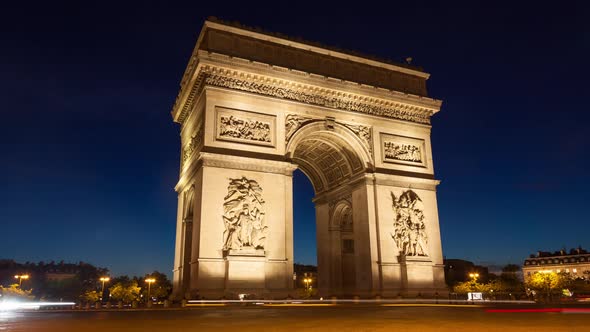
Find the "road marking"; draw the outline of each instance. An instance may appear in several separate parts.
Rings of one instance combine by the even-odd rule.
[[[478,308],[483,306],[474,304],[470,305],[452,304],[383,304],[380,306],[395,307],[455,307],[474,308]]]
[[[203,303],[199,304],[186,304],[187,307],[196,307],[213,306],[226,306],[226,304],[216,303]]]
[[[272,307],[276,306],[287,307],[309,307],[328,306],[335,306],[335,304],[305,304],[301,303],[303,304],[263,304],[263,306],[267,306]]]

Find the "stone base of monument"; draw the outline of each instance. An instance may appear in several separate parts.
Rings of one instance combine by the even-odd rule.
[[[401,295],[406,296],[413,297],[417,296],[430,297],[436,293],[438,288],[435,284],[435,279],[434,275],[436,272],[430,258],[426,256],[400,256],[400,267],[402,286]]]
[[[229,250],[225,258],[227,263],[227,276],[226,289],[233,290],[245,290],[243,291],[259,289],[262,290],[265,288],[265,263],[266,259],[264,250],[249,247],[245,247],[238,250]]]

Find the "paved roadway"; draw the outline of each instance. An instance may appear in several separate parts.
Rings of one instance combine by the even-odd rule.
[[[301,306],[272,306],[204,307],[172,310],[80,311],[0,312],[0,332],[9,331],[29,332],[42,331],[68,332],[73,331],[123,331],[127,332],[142,331],[235,331],[239,332],[254,331],[342,331],[467,331],[471,332],[492,331],[590,331],[590,312],[580,313],[546,312],[487,312],[488,308],[472,306],[410,306],[404,305],[382,306],[375,305]]]

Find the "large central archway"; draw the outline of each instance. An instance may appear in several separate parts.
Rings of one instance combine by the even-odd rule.
[[[302,44],[207,20],[181,83],[181,89],[172,113],[175,121],[181,124],[181,160],[179,181],[175,188],[178,193],[178,208],[174,278],[174,295],[180,298],[234,298],[241,294],[280,298],[293,296],[293,171],[298,168],[309,178],[315,191],[318,284],[321,296],[397,296],[401,294],[440,294],[445,291],[436,197],[436,189],[430,144],[430,117],[440,108],[440,101],[427,98],[425,86],[428,73]]]
[[[365,173],[367,167],[370,167],[369,153],[351,130],[343,125],[336,123],[331,124],[321,120],[308,121],[294,133],[287,146],[288,159],[297,165],[310,180],[315,190],[314,202],[321,205],[323,201],[328,201],[329,209],[328,220],[325,220],[325,214],[316,214],[317,253],[318,261],[318,283],[321,295],[342,296],[355,296],[358,289],[356,282],[356,272],[361,270],[356,266],[363,264],[359,256],[355,255],[355,247],[369,242],[368,239],[360,239],[355,242],[351,180]],[[328,239],[319,237],[325,235],[327,229]],[[357,229],[363,226],[357,225]]]

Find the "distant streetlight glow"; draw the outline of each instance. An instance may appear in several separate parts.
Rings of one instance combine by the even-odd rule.
[[[478,280],[476,279],[480,276],[479,275],[478,273],[470,273],[469,276],[474,282]]]
[[[100,298],[102,302],[103,293],[104,295],[104,290],[105,282],[109,282],[110,280],[110,278],[108,277],[102,277],[99,279],[102,283],[101,295]]]
[[[29,279],[29,275],[25,274],[23,275],[14,275],[15,279],[19,279],[19,288],[20,288],[22,284],[22,280],[25,279],[25,280]]]
[[[148,284],[148,292],[147,301],[150,301],[150,294],[151,288],[151,284],[156,282],[156,279],[152,278],[149,278],[145,279],[145,283],[146,281]]]

